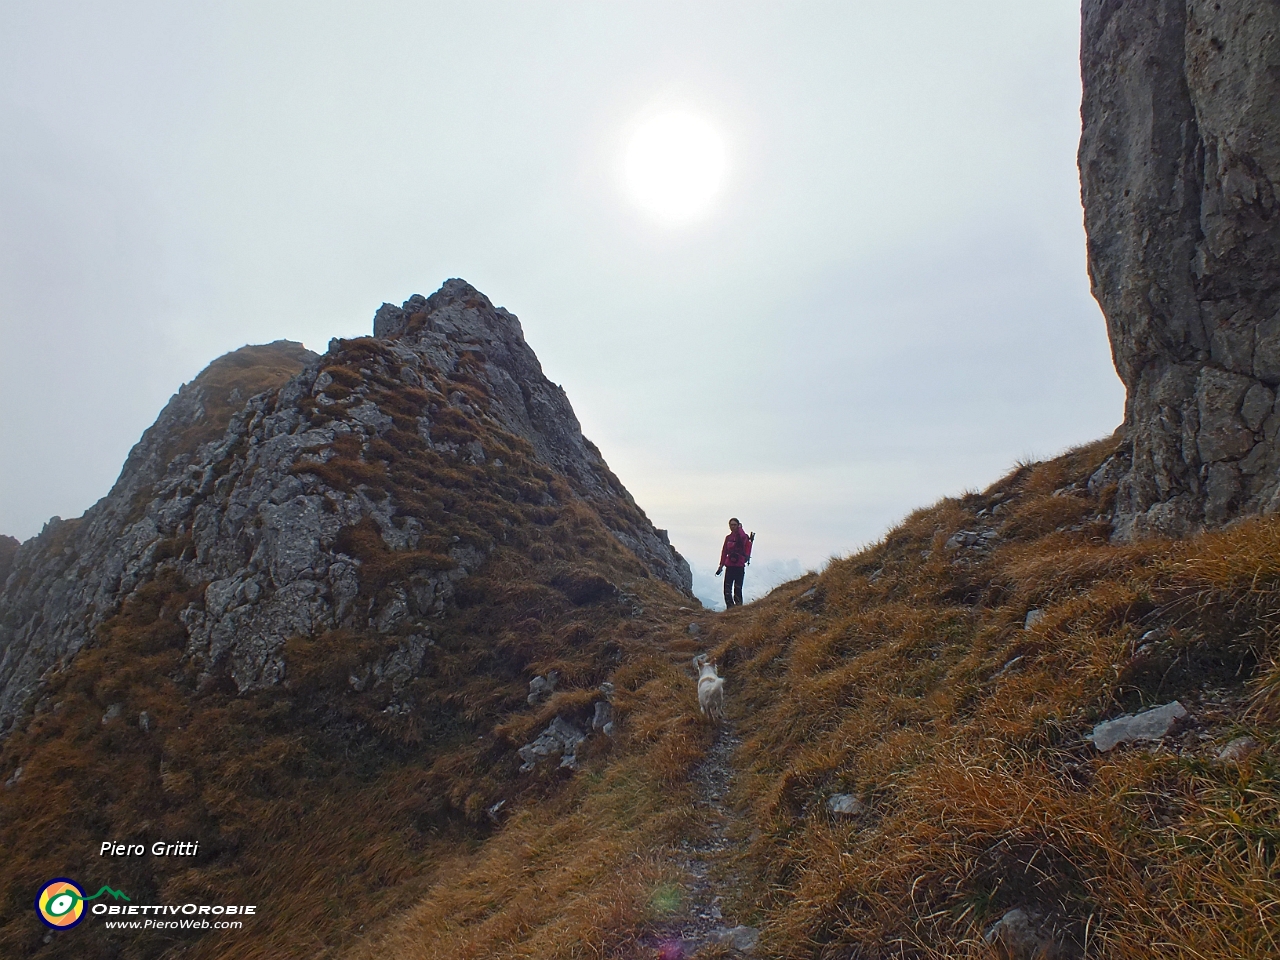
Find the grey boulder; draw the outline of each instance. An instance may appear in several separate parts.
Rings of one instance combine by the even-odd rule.
[[[1157,740],[1165,736],[1179,719],[1186,717],[1189,712],[1176,700],[1170,703],[1144,711],[1135,715],[1127,715],[1096,725],[1088,738],[1099,751],[1105,752],[1122,743]]]

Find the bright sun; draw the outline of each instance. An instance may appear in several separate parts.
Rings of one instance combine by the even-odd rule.
[[[690,221],[704,213],[721,189],[726,167],[726,153],[723,139],[714,127],[698,115],[682,110],[673,110],[649,117],[635,128],[627,147],[624,159],[625,182],[631,198],[641,209],[658,219],[672,224]]]

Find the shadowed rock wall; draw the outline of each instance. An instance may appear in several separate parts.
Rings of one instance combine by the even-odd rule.
[[[1079,156],[1092,289],[1105,314],[1116,368],[1127,389],[1124,458],[1109,468],[1119,478],[1114,531],[1120,540],[1159,534],[1179,536],[1241,516],[1280,510],[1280,247],[1280,220],[1275,187],[1280,178],[1280,5],[1275,0],[1085,0],[1082,9],[1083,128]]]

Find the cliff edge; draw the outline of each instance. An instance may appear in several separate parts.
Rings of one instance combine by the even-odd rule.
[[[1082,9],[1082,134],[1079,159],[1092,288],[1106,318],[1116,368],[1127,389],[1124,429],[1126,447],[1099,480],[1118,480],[1114,530],[1120,541],[1154,535],[1182,536],[1243,516],[1280,510],[1280,219],[1275,186],[1280,178],[1280,8],[1267,0],[1216,3],[1200,0],[1085,0]]]

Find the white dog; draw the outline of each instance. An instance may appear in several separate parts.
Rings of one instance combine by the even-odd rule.
[[[706,655],[700,655],[694,659],[694,667],[700,671],[697,685],[699,706],[702,714],[715,722],[722,722],[724,718],[724,707],[723,678],[718,676],[715,664],[708,664]]]

